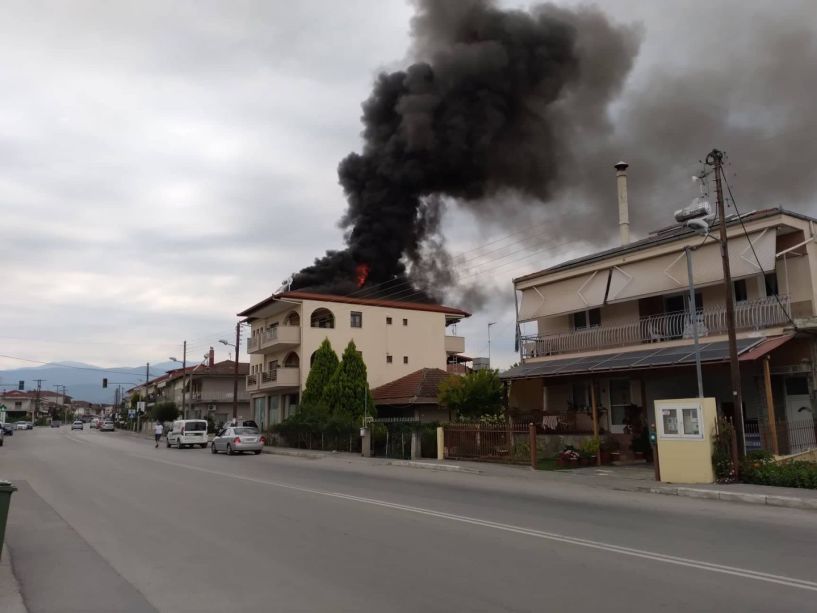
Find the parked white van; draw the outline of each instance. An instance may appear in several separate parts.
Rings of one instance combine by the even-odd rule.
[[[178,420],[173,423],[172,429],[167,433],[166,442],[167,447],[175,445],[180,449],[184,447],[201,446],[199,447],[206,448],[208,440],[207,431],[207,422],[204,420]]]

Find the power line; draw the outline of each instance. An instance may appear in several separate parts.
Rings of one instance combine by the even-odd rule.
[[[739,222],[745,236],[760,270],[765,275],[766,273],[756,252],[742,218],[725,173],[721,167],[720,171]],[[779,299],[779,291],[773,294],[777,304],[795,330],[799,330],[797,326],[787,310]],[[721,223],[726,223],[726,220],[721,220]]]

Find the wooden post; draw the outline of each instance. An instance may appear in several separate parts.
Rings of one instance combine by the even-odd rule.
[[[772,453],[779,456],[779,447],[776,427],[776,423],[771,384],[770,367],[770,356],[767,355],[763,361],[764,383],[766,397],[767,413],[769,424],[769,430],[772,441]]]
[[[599,441],[599,434],[598,411],[595,390],[595,382],[591,379],[590,386],[591,403],[592,411],[593,429],[594,439]],[[597,465],[601,466],[601,458],[600,447],[596,454],[596,459]]]
[[[537,460],[536,437],[536,429],[534,423],[529,423],[529,434],[530,456],[530,464],[532,469],[536,469]]]

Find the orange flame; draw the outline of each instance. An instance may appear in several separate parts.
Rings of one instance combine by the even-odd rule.
[[[370,271],[370,267],[367,263],[362,263],[357,265],[355,270],[357,283],[358,288],[362,287],[365,283],[367,279],[368,275]]]

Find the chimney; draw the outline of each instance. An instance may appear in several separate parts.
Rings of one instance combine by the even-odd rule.
[[[629,230],[629,216],[628,205],[627,182],[627,168],[630,165],[622,160],[613,166],[616,170],[619,216],[620,244],[623,245],[630,243]]]
[[[211,367],[214,366],[215,360],[214,351],[213,347],[210,347],[209,352],[209,364],[207,364]]]

